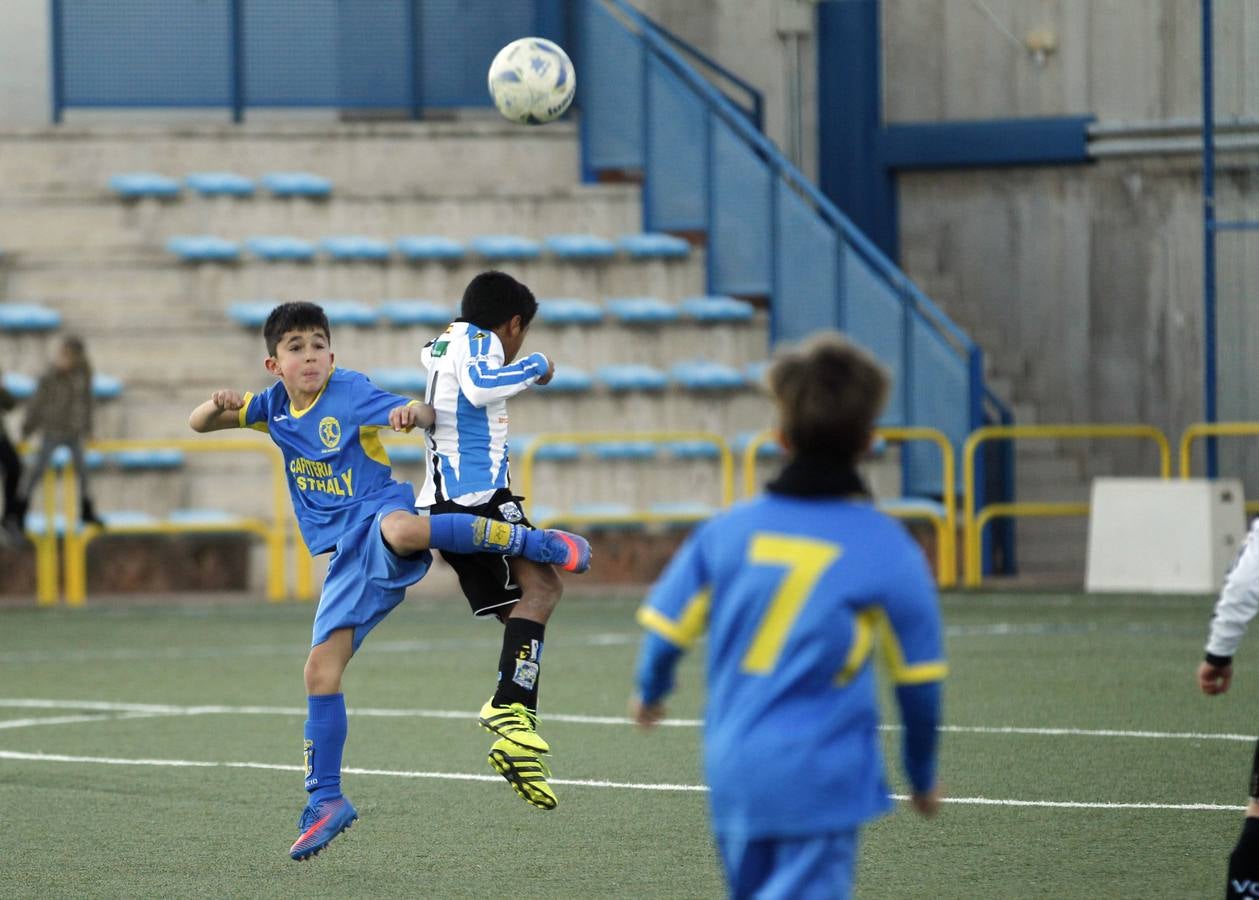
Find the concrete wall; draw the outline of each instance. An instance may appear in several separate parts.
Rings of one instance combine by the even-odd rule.
[[[885,116],[890,122],[1094,113],[1099,119],[1146,120],[1200,116],[1200,3],[1179,0],[991,0],[882,0],[885,71]],[[1259,64],[1252,49],[1259,45],[1259,7],[1244,0],[1215,0],[1216,100],[1218,116],[1259,113]],[[1040,61],[1028,48],[1037,45],[1053,47]]]
[[[50,122],[49,47],[48,43],[49,27],[48,0],[4,0],[2,18],[0,22],[0,125],[42,125]]]

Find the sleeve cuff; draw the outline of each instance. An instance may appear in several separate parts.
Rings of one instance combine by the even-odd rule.
[[[1210,665],[1217,668],[1223,668],[1231,665],[1232,660],[1232,656],[1220,656],[1207,652],[1205,655],[1205,661]]]

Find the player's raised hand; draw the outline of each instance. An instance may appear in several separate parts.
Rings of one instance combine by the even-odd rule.
[[[1203,693],[1209,695],[1216,695],[1225,693],[1229,689],[1232,673],[1232,665],[1220,666],[1215,666],[1208,662],[1204,661],[1199,666],[1197,675],[1199,686]]]
[[[229,410],[233,411],[240,410],[244,404],[243,396],[239,392],[232,390],[218,390],[213,393],[211,399],[217,408],[221,410]]]
[[[634,696],[630,702],[630,716],[641,729],[646,730],[653,728],[666,717],[667,712],[664,702],[659,702],[648,704],[643,702],[641,698]]]
[[[941,801],[939,789],[937,785],[927,792],[915,792],[911,794],[910,801],[914,809],[923,817],[928,819],[932,818],[938,813]]]
[[[555,373],[555,365],[553,360],[548,356],[542,354],[547,361],[548,365],[547,371],[541,376],[537,380],[536,384],[541,385],[546,385],[551,381]]]

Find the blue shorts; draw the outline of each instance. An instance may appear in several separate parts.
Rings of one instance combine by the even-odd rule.
[[[432,562],[432,553],[426,550],[410,558],[399,557],[387,545],[380,531],[381,520],[396,510],[386,508],[343,534],[331,558],[313,625],[312,646],[324,643],[335,630],[354,627],[353,646],[355,651],[369,632],[404,598],[406,589],[424,577]]]
[[[731,897],[764,900],[845,900],[851,896],[858,832],[854,830],[801,838],[774,838],[749,840],[720,835],[716,839]]]

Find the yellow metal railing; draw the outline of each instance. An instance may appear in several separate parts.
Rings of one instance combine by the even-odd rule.
[[[955,586],[957,578],[956,528],[956,504],[955,489],[956,467],[954,450],[947,437],[939,430],[923,427],[888,427],[876,429],[876,436],[890,442],[928,441],[937,445],[941,453],[943,517],[928,506],[911,506],[884,509],[887,514],[906,520],[924,520],[931,523],[936,534],[937,584],[942,587]],[[760,448],[776,438],[775,432],[767,430],[756,435],[743,450],[744,495],[750,496],[756,493],[756,458]]]
[[[174,440],[105,440],[88,443],[88,449],[106,452],[137,450],[177,450],[189,453],[215,453],[234,452],[266,455],[271,468],[273,514],[271,520],[246,518],[222,522],[184,523],[165,521],[118,525],[107,528],[109,534],[174,534],[178,533],[247,532],[258,535],[267,547],[268,565],[266,593],[272,602],[283,600],[286,592],[285,561],[285,544],[289,518],[287,488],[283,458],[272,445],[229,439],[178,439]],[[91,541],[106,531],[99,528],[78,529],[77,479],[72,464],[62,468],[66,528],[64,542],[64,589],[67,606],[80,606],[85,602],[87,591],[87,548]],[[52,509],[53,490],[45,490],[45,504]],[[52,603],[56,603],[54,587]],[[54,548],[53,569],[56,564]]]
[[[531,500],[535,461],[539,448],[548,444],[574,444],[584,446],[613,442],[628,441],[661,444],[682,441],[701,441],[712,444],[718,449],[721,471],[721,506],[728,506],[733,502],[735,491],[735,469],[733,452],[725,439],[716,433],[700,431],[664,431],[648,432],[626,431],[592,431],[588,432],[560,432],[540,434],[527,445],[521,456],[519,471],[520,493]],[[643,509],[615,517],[564,515],[564,522],[575,524],[592,521],[638,523],[644,524],[679,521],[680,516],[675,514],[655,513]],[[547,523],[534,522],[538,527]]]
[[[964,506],[963,521],[964,549],[964,584],[968,587],[978,587],[982,580],[982,536],[984,527],[993,519],[1004,517],[1059,517],[1089,515],[1090,503],[1051,502],[990,504],[976,511],[976,495],[974,458],[979,445],[992,440],[1045,439],[1095,439],[1138,438],[1152,440],[1158,447],[1160,458],[1160,477],[1169,479],[1171,472],[1170,446],[1164,433],[1154,426],[1135,424],[1080,424],[1076,425],[1031,425],[985,426],[975,430],[968,437],[963,450]]]
[[[1214,423],[1196,423],[1188,427],[1181,436],[1179,448],[1179,476],[1183,479],[1191,477],[1191,445],[1196,440],[1208,437],[1224,437],[1259,436],[1259,422],[1218,422]],[[1249,514],[1259,512],[1259,498],[1245,503],[1245,511]]]
[[[35,547],[35,572],[37,605],[42,606],[55,606],[58,601],[58,537],[56,527],[56,473],[50,465],[43,473],[41,484],[41,495],[43,502],[44,532],[29,532],[28,536]],[[24,457],[31,449],[30,443],[18,443],[15,452]]]

